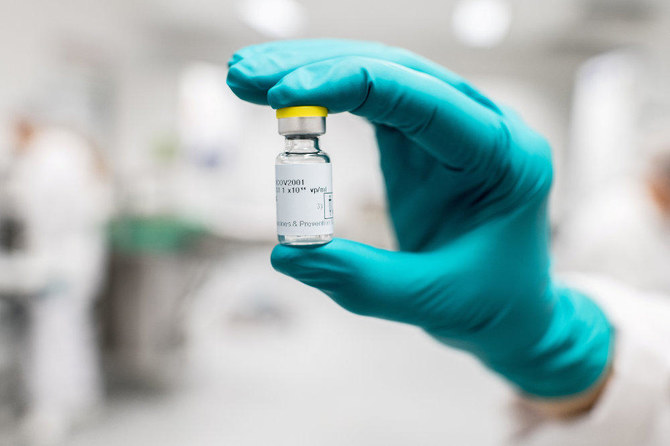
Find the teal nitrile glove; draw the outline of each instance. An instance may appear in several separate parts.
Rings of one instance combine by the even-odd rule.
[[[550,275],[547,199],[552,179],[550,148],[544,139],[525,125],[516,114],[494,104],[459,77],[437,65],[410,52],[373,43],[330,40],[273,42],[245,48],[231,58],[228,84],[241,99],[278,108],[299,105],[322,105],[334,113],[347,111],[368,119],[376,129],[391,215],[401,251],[393,252],[339,239],[320,247],[308,249],[277,246],[271,255],[274,268],[320,290],[351,312],[417,325],[445,344],[469,351],[524,392],[541,397],[572,396],[590,388],[602,377],[610,359],[613,331],[605,315],[593,301],[575,291],[555,285]]]

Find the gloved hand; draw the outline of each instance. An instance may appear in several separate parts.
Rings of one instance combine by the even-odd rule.
[[[401,251],[388,251],[341,239],[316,248],[275,247],[271,257],[274,268],[326,293],[339,304],[352,312],[417,325],[444,343],[470,352],[527,394],[543,397],[572,396],[593,387],[604,373],[610,359],[613,332],[607,318],[593,301],[576,291],[558,286],[550,276],[547,200],[552,180],[550,147],[543,138],[525,125],[518,115],[492,102],[455,74],[407,51],[374,43],[331,40],[312,40],[267,43],[242,49],[232,57],[227,82],[237,97],[276,108],[301,105],[324,105],[331,113],[350,112],[368,119],[375,126],[391,216]]]

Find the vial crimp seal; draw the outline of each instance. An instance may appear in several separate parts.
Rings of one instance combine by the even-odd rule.
[[[333,238],[333,206],[332,169],[329,156],[319,148],[319,136],[325,133],[325,118],[328,111],[322,107],[306,106],[304,107],[290,107],[277,110],[279,133],[285,136],[285,149],[276,157],[276,184],[277,230],[279,243],[288,245],[305,246],[325,244]]]

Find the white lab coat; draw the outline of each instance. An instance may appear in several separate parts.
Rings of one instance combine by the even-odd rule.
[[[520,433],[513,438],[511,443],[527,446],[574,445],[617,445],[657,446],[670,444],[670,297],[659,294],[646,294],[609,279],[602,279],[589,276],[574,275],[565,277],[566,283],[590,296],[600,304],[616,328],[615,352],[612,377],[595,406],[588,413],[569,420],[554,420],[540,418],[519,407],[515,415]]]
[[[27,345],[25,352],[25,380],[28,415],[34,417],[31,435],[57,435],[52,431],[67,431],[72,420],[87,413],[99,401],[102,390],[91,315],[93,301],[103,277],[105,252],[105,224],[109,217],[111,205],[109,185],[101,171],[92,148],[85,140],[69,130],[54,127],[39,130],[24,153],[19,156],[12,168],[8,184],[15,214],[23,225],[25,245],[19,252],[3,257],[2,287],[27,295],[25,303],[28,310]]]
[[[584,201],[561,226],[556,247],[556,265],[559,269],[585,272],[614,277],[643,291],[661,292],[670,295],[670,218],[664,216],[653,200],[643,178],[631,177],[611,184]]]
[[[590,276],[573,276],[568,282],[600,303],[616,327],[616,341],[613,377],[594,409],[582,417],[562,422],[538,420],[535,432],[527,435],[523,444],[536,445],[570,444],[575,445],[670,445],[670,223],[655,205],[641,177],[631,177],[612,184],[585,200],[577,213],[562,226],[557,249],[557,268],[578,270]],[[617,279],[597,279],[599,275]]]

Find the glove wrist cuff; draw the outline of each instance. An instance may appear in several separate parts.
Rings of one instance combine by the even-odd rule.
[[[533,397],[548,398],[561,398],[577,396],[593,389],[606,376],[613,356],[614,340],[614,331],[608,319],[597,304],[586,296],[572,289],[555,286],[552,290],[554,297],[553,317],[546,332],[528,352],[527,360],[522,364],[515,364],[512,371],[504,367],[496,369],[519,387],[521,391]]]

